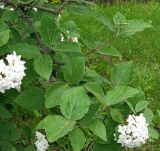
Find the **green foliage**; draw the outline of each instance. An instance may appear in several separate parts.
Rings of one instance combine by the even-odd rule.
[[[9,46],[9,49],[12,51],[14,51],[21,55],[23,58],[29,59],[33,59],[37,57],[39,54],[40,56],[40,50],[38,46],[29,44],[27,43],[21,43],[23,42],[15,44]]]
[[[147,107],[144,112],[144,116],[145,116],[147,122],[150,123],[151,123],[152,119],[153,121],[154,115],[153,113],[152,110],[148,109]]]
[[[56,23],[53,22],[50,18],[46,17],[44,17],[43,19],[42,17],[41,26],[40,33],[42,38],[45,43],[46,44],[50,47],[53,47],[54,43],[58,37],[58,29]]]
[[[135,109],[136,112],[139,112],[147,107],[149,103],[149,101],[145,101],[144,100],[140,101],[136,104]]]
[[[100,120],[97,119],[93,120],[90,124],[90,128],[92,132],[100,138],[105,141],[107,141],[106,129],[105,126]]]
[[[14,101],[20,106],[25,109],[33,110],[40,109],[44,103],[44,91],[42,89],[38,88],[32,88],[28,89],[20,93],[22,94],[18,95]]]
[[[46,93],[45,98],[45,104],[46,108],[51,108],[57,106],[55,105],[60,105],[61,99],[61,97],[64,91],[68,89],[68,86],[63,83],[59,82],[55,83],[49,87]]]
[[[119,51],[113,47],[105,47],[101,49],[97,52],[103,55],[112,56],[116,56],[121,58],[122,57]]]
[[[6,22],[0,21],[0,37],[1,35],[0,43],[0,47],[4,45],[9,41],[10,33],[9,27],[4,23]]]
[[[129,62],[122,63],[114,66],[114,67],[111,74],[111,80],[114,85],[114,86],[127,85],[129,82],[132,76],[133,70],[133,62],[131,61],[127,61]]]
[[[123,117],[121,113],[118,109],[111,109],[110,111],[112,119],[117,122],[120,123],[124,123]]]
[[[73,14],[81,18],[85,15],[95,19],[102,26],[108,27],[115,39],[121,37],[126,38],[153,26],[141,20],[129,20],[119,12],[114,15],[112,21],[105,16],[100,12],[95,4],[82,0],[73,2],[68,4],[67,1],[55,4],[47,1],[19,1],[15,0],[8,3],[4,1],[5,8],[0,10],[0,15],[1,19],[0,24],[0,56],[2,60],[8,54],[14,51],[21,56],[25,63],[26,71],[25,69],[26,76],[22,82],[20,91],[18,92],[12,89],[0,94],[1,99],[0,104],[0,150],[12,151],[17,150],[32,151],[36,150],[34,145],[35,139],[35,131],[41,131],[49,142],[50,147],[49,150],[66,151],[79,151],[93,148],[93,151],[119,151],[123,148],[113,140],[113,135],[116,131],[117,126],[124,123],[129,114],[143,113],[148,123],[152,126],[154,115],[149,106],[149,101],[141,97],[137,97],[142,91],[139,86],[132,85],[131,80],[133,76],[134,66],[133,61],[128,61],[123,57],[119,48],[114,46],[108,41],[95,40],[95,36],[82,30],[75,20],[71,19],[66,19],[65,15]],[[101,60],[98,64],[103,66],[104,63],[103,58],[107,63],[106,67],[108,71],[106,76],[101,76],[98,71],[94,70],[100,55]],[[158,139],[158,133],[151,126],[149,130],[151,139]],[[0,71],[0,83],[4,77],[3,72]],[[15,7],[13,12],[8,8]],[[59,13],[63,16],[61,18],[57,17]],[[37,13],[33,10],[37,8]]]
[[[81,48],[79,44],[71,42],[67,42],[63,41],[65,42],[59,42],[55,43],[54,47],[55,51],[60,52],[74,52],[81,53]]]
[[[71,142],[72,147],[74,151],[82,151],[80,150],[84,147],[86,140],[85,136],[83,132],[80,128],[76,128],[75,126],[74,130],[69,133],[69,138]]]
[[[47,80],[49,80],[50,77],[52,72],[52,58],[48,55],[41,55],[37,56],[37,57],[34,61],[34,68],[35,70],[39,75]]]
[[[90,103],[90,99],[87,94],[84,88],[82,87],[75,87],[77,88],[72,88],[67,90],[63,93],[61,99],[63,100],[60,103],[60,109],[63,115],[67,118],[71,120],[78,120],[82,118],[88,111]]]
[[[114,15],[113,19],[113,23],[105,17],[101,15],[98,15],[97,17],[99,21],[100,21],[112,31],[116,33],[116,36],[131,36],[138,32],[144,31],[147,27],[148,28],[152,27],[150,23],[145,22],[142,20],[136,20],[138,19],[131,20],[127,20],[125,16],[119,12],[118,12]]]
[[[63,72],[65,81],[66,81],[72,84],[75,84],[81,81],[83,78],[85,70],[85,59],[82,57],[77,57],[72,59],[71,59],[65,64]]]
[[[47,135],[47,139],[51,142],[53,142],[66,135],[67,133],[73,129],[76,122],[74,121],[69,120],[64,118],[64,117],[57,115],[52,115],[52,116],[50,115],[45,118],[38,124],[37,129],[45,129]]]
[[[133,97],[140,92],[138,91],[140,90],[127,86],[120,86],[118,87],[117,87],[109,91],[108,92],[106,96],[105,97],[105,104],[108,106],[116,104],[126,100]]]

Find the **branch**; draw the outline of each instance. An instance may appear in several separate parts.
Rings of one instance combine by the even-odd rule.
[[[21,9],[18,5],[17,7],[13,2],[10,1],[12,0],[1,0],[0,2],[2,2],[6,4],[6,5],[10,5],[11,6],[16,10],[18,10],[22,18],[32,30],[35,35],[36,40],[38,45],[41,49],[41,51],[46,53],[47,52],[51,49],[47,47],[43,42],[38,32],[35,30],[31,20],[30,19]]]
[[[50,8],[42,6],[35,6],[36,8],[47,11],[52,13],[59,14],[62,10],[69,2],[74,1],[72,0],[66,0],[60,5],[58,5],[60,6],[55,9]]]
[[[18,10],[22,18],[32,30],[34,34],[38,45],[42,50],[42,52],[46,52],[45,53],[49,51],[51,49],[45,45],[42,40],[41,37],[37,31],[35,30],[31,20],[30,19],[23,11],[21,7],[22,6],[24,5],[22,4],[15,5],[11,0],[0,0],[0,2],[2,2],[6,4],[6,5],[10,5],[11,6],[16,10]],[[74,1],[72,0],[65,0],[62,4],[58,5],[60,6],[55,9],[45,7],[41,6],[37,6],[35,5],[36,8],[44,10],[52,13],[59,14],[62,10],[69,2]],[[32,5],[31,7],[33,7]]]
[[[47,52],[51,49],[46,46],[45,45],[42,40],[38,32],[36,31],[35,30],[31,20],[30,20],[28,16],[25,15],[23,11],[19,8],[18,9],[18,10],[22,17],[28,25],[32,30],[35,35],[36,40],[38,45],[39,45],[40,48],[42,48],[42,52]]]
[[[54,11],[57,13],[61,12],[61,11],[70,1],[71,0],[66,0]]]

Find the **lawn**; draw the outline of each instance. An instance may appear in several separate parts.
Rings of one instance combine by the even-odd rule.
[[[124,4],[116,4],[108,6],[109,5],[100,5],[97,9],[103,13],[110,19],[112,19],[114,14],[118,11],[125,15],[129,19],[142,19],[147,22],[152,23],[153,27],[128,38],[119,38],[113,41],[114,47],[118,49],[121,53],[123,57],[123,61],[130,60],[134,60],[135,70],[133,78],[131,85],[136,87],[140,86],[139,87],[144,90],[147,100],[151,101],[150,106],[153,110],[155,115],[154,121],[156,129],[160,132],[160,121],[157,114],[157,108],[160,109],[160,77],[159,79],[160,73],[160,15],[160,4],[151,2],[153,3],[142,3],[144,4],[138,3],[134,4],[130,3]],[[66,15],[66,18],[70,17],[76,22],[78,26],[86,32],[91,33],[97,41],[105,41],[112,38],[112,33],[105,27],[98,23],[95,19],[88,16],[83,16],[83,19],[78,17],[75,15]],[[92,67],[102,74],[107,78],[109,74],[109,67],[114,65],[115,61],[122,61],[115,58],[114,63],[112,61],[105,58],[100,58],[94,55],[91,55]],[[156,151],[160,150],[160,147],[158,143],[154,143],[146,147],[147,150],[152,151]]]

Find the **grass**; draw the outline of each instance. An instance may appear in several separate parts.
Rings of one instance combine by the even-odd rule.
[[[100,6],[100,10],[109,18],[112,19],[113,15],[118,11],[125,15],[129,19],[142,19],[147,22],[152,22],[153,28],[145,30],[144,32],[138,33],[130,38],[121,38],[117,39],[113,44],[121,53],[123,57],[123,61],[128,60],[133,60],[135,65],[135,72],[133,77],[132,84],[136,87],[141,87],[144,91],[148,100],[151,101],[150,107],[153,109],[155,116],[154,122],[157,129],[159,129],[160,134],[160,120],[158,119],[156,110],[160,108],[160,4],[151,2],[153,3],[147,3],[139,4],[141,3],[133,4],[129,3],[120,5],[116,4],[112,6]],[[101,41],[105,41],[113,36],[106,27],[104,27],[95,21],[94,19],[87,16],[83,16],[83,19],[73,15],[72,17],[80,28],[87,32],[92,34],[96,40]],[[95,65],[96,70],[100,72],[103,71],[102,73],[104,76],[108,76],[108,68],[105,68],[108,66],[108,62],[104,60],[103,62],[101,59]],[[151,151],[156,151],[160,150],[160,146],[158,141],[155,143],[151,144],[145,149]]]

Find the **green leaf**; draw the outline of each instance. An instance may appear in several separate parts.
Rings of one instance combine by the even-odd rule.
[[[19,94],[21,95],[18,95],[14,101],[20,106],[25,109],[32,110],[36,110],[41,108],[44,102],[44,91],[42,89],[38,88],[29,88],[29,89],[24,91]]]
[[[118,109],[113,109],[111,108],[110,110],[111,116],[113,120],[119,123],[124,123],[123,117],[121,113]]]
[[[92,36],[88,34],[85,32],[86,33],[81,33],[81,38],[86,47],[90,49],[94,49],[96,46],[95,42]]]
[[[132,98],[133,97],[140,92],[138,91],[140,90],[127,86],[120,86],[118,87],[117,87],[109,91],[108,92],[105,98],[105,104],[109,106],[112,105],[119,103],[128,99],[128,98]]]
[[[68,37],[72,36],[75,37],[73,36],[77,36],[77,35],[70,35],[70,33],[72,34],[72,32],[74,32],[78,34],[78,31],[79,29],[76,24],[73,20],[70,20],[66,22],[62,25],[64,29],[68,30],[69,32],[69,33],[66,34],[70,36]]]
[[[158,132],[154,129],[150,127],[148,128],[149,136],[150,138],[157,139],[157,141],[159,136]]]
[[[114,24],[123,24],[127,23],[126,17],[119,12],[117,12],[114,16],[113,18]]]
[[[3,106],[0,106],[0,118],[3,119],[7,119],[12,117],[11,113]]]
[[[91,104],[88,112],[80,121],[80,124],[83,125],[87,126],[88,128],[89,123],[94,119],[96,118],[96,113],[97,113],[99,109],[101,104],[99,103],[93,103],[95,104]]]
[[[48,55],[46,55],[42,54],[44,55],[39,55],[34,61],[34,68],[35,70],[39,75],[47,80],[49,80],[50,77],[52,72],[52,65],[53,63],[51,57]]]
[[[19,131],[18,130],[15,124],[4,121],[3,123],[1,120],[0,125],[0,142],[1,140],[4,141],[9,142],[13,142],[17,141],[20,137]]]
[[[41,25],[40,34],[45,44],[49,46],[50,47],[52,47],[55,42],[58,38],[58,34],[59,30],[57,26],[53,20],[52,20],[48,17],[43,17],[41,23]]]
[[[45,129],[47,136],[48,141],[50,142],[54,142],[60,138],[64,136],[73,129],[76,122],[74,121],[69,120],[64,118],[64,117],[57,115],[53,115],[55,116],[48,116],[44,119],[38,124],[37,129]]]
[[[18,11],[17,13],[15,10],[13,14],[13,12],[9,10],[6,10],[2,13],[1,20],[8,22],[9,22],[13,21],[19,17]]]
[[[81,81],[83,78],[85,70],[85,59],[82,57],[75,57],[77,58],[70,59],[65,65],[63,71],[65,81],[66,81],[72,84],[75,84]]]
[[[99,54],[111,56],[122,57],[120,53],[116,48],[112,47],[106,47],[102,48],[98,51],[97,51]]]
[[[74,42],[69,42],[65,41],[63,42],[59,42],[54,44],[54,50],[58,52],[74,52],[81,53],[81,48],[79,44]]]
[[[154,117],[154,115],[152,111],[148,108],[146,108],[144,112],[144,116],[146,119],[147,123],[151,123]]]
[[[133,70],[133,63],[132,61],[128,61],[123,63],[122,63],[115,66],[112,71],[111,74],[111,82],[115,85],[113,86],[118,86],[127,85],[129,82],[132,76]]]
[[[50,108],[55,107],[55,106],[60,104],[61,100],[61,97],[62,95],[65,91],[66,90],[68,89],[68,86],[63,83],[55,83],[49,87],[46,93],[45,98],[45,104],[46,108]]]
[[[36,151],[36,149],[34,145],[30,145],[26,147],[25,147],[24,151]]]
[[[0,38],[1,36],[0,41],[0,47],[4,45],[8,42],[10,35],[10,30],[6,29],[8,30],[0,31]]]
[[[35,80],[38,79],[39,76],[38,75],[34,69],[33,60],[28,60],[25,64],[26,69],[25,72],[26,75],[23,80],[23,84],[24,88],[28,87],[29,86],[30,88],[30,84]]]
[[[40,56],[40,51],[39,47],[35,46],[37,45],[33,45],[26,43],[16,43],[18,44],[10,45],[9,47],[9,51],[14,51],[21,55],[23,58],[30,59],[36,58],[39,54]]]
[[[115,31],[115,27],[113,23],[105,16],[101,14],[99,14],[95,16],[97,20],[98,20],[102,23],[109,28],[109,30],[114,32]]]
[[[6,23],[0,20],[0,38],[1,36],[0,41],[0,47],[6,44],[7,43],[8,43],[10,35],[10,31],[9,28]]]
[[[124,147],[123,149],[120,144],[115,143],[105,144],[97,144],[97,142],[94,146],[93,151],[124,151]]]
[[[89,78],[89,82],[90,81],[92,80],[96,82],[97,83],[102,84],[103,83],[111,85],[110,81],[107,79],[103,77],[97,73],[95,72],[97,71],[91,70],[87,68],[87,70],[85,74],[86,77]],[[91,78],[91,80],[90,79]]]
[[[67,90],[63,93],[61,99],[63,100],[60,103],[60,109],[62,113],[66,118],[74,120],[78,120],[82,118],[88,111],[90,104],[90,99],[87,94],[85,89],[82,87],[74,87],[76,88],[72,88]]]
[[[152,25],[148,23],[143,21],[144,20],[130,20],[129,19],[128,24],[125,25],[122,29],[121,34],[128,36],[130,36],[138,32],[144,31],[147,27],[148,28],[152,27]]]
[[[158,108],[157,111],[159,117],[160,119],[160,110]]]
[[[93,133],[100,138],[105,141],[107,141],[106,129],[105,126],[100,120],[97,119],[93,120],[90,124],[90,128]]]
[[[92,82],[88,82],[88,83],[84,85],[86,89],[90,92],[103,104],[104,104],[104,98],[105,96],[103,90],[100,86],[100,85],[97,84]]]
[[[31,135],[32,131],[30,127],[28,125],[22,124],[21,127],[21,134],[22,134],[24,139],[26,143],[29,143],[31,140]]]
[[[125,103],[126,101],[126,103],[134,114],[136,114],[136,112],[131,102],[130,102],[126,100]]]
[[[83,132],[80,128],[74,127],[76,128],[72,129],[74,130],[69,133],[69,138],[71,142],[72,147],[74,151],[82,151],[80,150],[84,147],[86,140],[85,136]]]
[[[12,143],[11,143],[7,141],[0,141],[0,147],[1,151],[5,151],[3,150],[8,151],[16,151],[15,148]]]
[[[143,100],[141,101],[140,101],[136,104],[135,109],[136,112],[139,112],[146,108],[150,102],[148,101]]]

